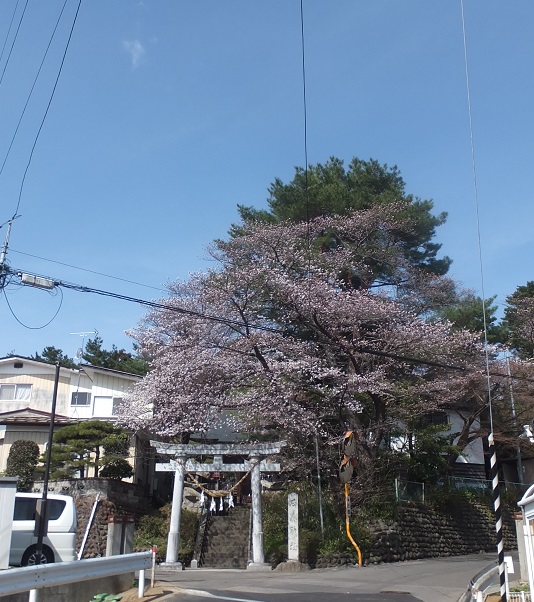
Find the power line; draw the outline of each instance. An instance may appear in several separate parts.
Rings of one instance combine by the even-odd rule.
[[[59,313],[61,309],[63,302],[63,292],[60,287],[59,291],[61,294],[60,301],[59,305],[56,311],[50,320],[44,324],[40,326],[30,326],[26,324],[19,319],[15,313],[10,303],[6,293],[5,288],[2,288],[6,302],[11,314],[18,323],[22,326],[27,329],[34,330],[38,330],[43,329],[53,322]]]
[[[228,326],[268,332],[286,337],[292,335],[289,331],[274,327],[258,324],[252,324],[241,321],[178,307],[163,303],[145,300],[116,293],[69,283],[58,281],[56,285],[82,292],[91,293],[137,303],[155,309],[170,311],[219,323]],[[357,352],[391,359],[412,364],[417,364],[426,366],[467,373],[472,371],[466,367],[407,356],[381,351],[362,346],[354,348]],[[522,377],[511,377],[520,380],[534,382],[534,378]],[[489,372],[491,376],[507,377],[504,373]]]
[[[65,48],[55,81],[47,106],[36,135],[22,180],[19,192],[18,200],[14,216],[18,213],[19,208],[21,201],[22,192],[25,181],[37,143],[52,102],[59,80],[63,67],[72,36],[79,12],[82,0],[79,0]]]
[[[0,53],[0,61],[1,63],[4,53],[9,37],[13,23],[18,7],[19,4],[19,0],[17,0],[10,22],[8,30],[2,47],[2,51]]]
[[[305,166],[306,189],[308,188],[307,184],[308,172],[308,154],[307,125],[307,98],[306,81],[305,50],[304,16],[303,5],[303,0],[301,0],[300,3],[301,37],[302,70],[302,82],[303,104],[303,117],[304,121],[303,126],[304,146]],[[308,216],[307,215],[309,221],[309,214]]]
[[[135,303],[153,309],[177,313],[194,317],[228,326],[235,329],[255,330],[273,333],[285,337],[289,337],[293,334],[288,330],[284,330],[274,326],[251,323],[175,306],[168,303],[147,300],[100,289],[85,286],[56,279],[50,279],[54,286],[61,287],[80,292],[89,293]],[[360,353],[386,358],[401,362],[466,373],[476,372],[463,366],[448,364],[440,362],[376,350],[365,346],[356,346],[354,350]],[[21,276],[22,271],[6,267],[5,272],[12,276]],[[534,378],[512,376],[513,379],[529,382],[534,382]],[[505,373],[492,372],[490,376],[501,377],[508,377]],[[334,341],[323,343],[331,346],[335,345]]]
[[[52,42],[58,27],[66,5],[68,0],[65,0],[61,10],[44,54],[38,70],[35,77],[26,101],[14,132],[12,138],[0,169],[0,176],[3,171],[12,148],[19,129],[35,87],[45,61]]]
[[[476,216],[476,227],[478,244],[483,316],[486,366],[486,374],[490,430],[488,437],[492,482],[492,488],[498,558],[501,602],[506,602],[507,598],[506,575],[502,521],[502,516],[499,481],[496,452],[494,442],[494,432],[491,383],[490,375],[488,341],[483,262],[480,227],[480,215],[478,197],[477,176],[472,118],[470,86],[469,75],[466,32],[464,8],[464,1],[460,0],[466,85],[471,151],[475,212]]]
[[[149,285],[126,279],[120,277],[107,274],[85,268],[62,262],[23,252],[17,250],[11,249],[11,253],[15,253],[48,262],[60,265],[74,269],[86,272],[116,280],[143,287],[159,291],[165,290],[160,287],[156,287]]]
[[[3,81],[4,76],[15,44],[18,37],[18,35],[28,4],[29,0],[26,0],[16,31],[4,66],[2,73],[0,77],[0,86]],[[11,24],[10,27],[11,30]],[[7,38],[6,41],[7,43]],[[3,55],[3,50],[2,53]]]

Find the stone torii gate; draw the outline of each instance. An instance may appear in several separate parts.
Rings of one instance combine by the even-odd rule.
[[[263,533],[261,499],[261,472],[280,472],[279,463],[270,463],[261,458],[279,453],[285,442],[254,444],[204,444],[194,445],[166,443],[150,441],[158,454],[174,456],[170,463],[156,464],[156,471],[175,471],[169,532],[165,565],[171,567],[182,568],[178,558],[181,514],[186,471],[199,473],[204,472],[251,472],[252,522],[252,561],[247,568],[253,570],[271,570],[270,565],[264,561]],[[223,464],[223,455],[249,457],[242,463]],[[213,456],[213,463],[199,463],[189,458],[200,455]]]

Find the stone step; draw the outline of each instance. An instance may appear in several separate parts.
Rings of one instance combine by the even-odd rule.
[[[241,553],[246,552],[248,547],[246,544],[242,543],[229,546],[219,547],[211,547],[206,550],[206,555],[222,556],[229,555],[234,555],[237,553]]]
[[[207,567],[220,568],[246,568],[248,558],[250,511],[245,508],[230,509],[229,515],[218,515],[212,516],[210,525],[206,534],[207,540],[206,551],[204,555],[202,565]]]
[[[206,563],[202,566],[208,566],[213,568],[224,569],[247,569],[247,562],[237,558],[232,559],[234,560],[224,561],[218,561],[216,565]]]
[[[218,537],[231,538],[238,539],[244,536],[247,537],[249,529],[243,530],[245,529],[235,530],[227,530],[217,527],[210,528],[209,538]]]

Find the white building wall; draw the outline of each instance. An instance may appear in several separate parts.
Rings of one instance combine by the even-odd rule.
[[[56,413],[76,419],[102,419],[111,420],[115,418],[113,405],[127,393],[140,378],[134,375],[103,371],[90,367],[82,367],[82,370],[61,368],[56,409]],[[55,375],[55,366],[22,358],[14,357],[0,360],[0,383],[32,385],[29,399],[4,401],[0,399],[0,413],[28,408],[50,412],[53,394]],[[0,431],[0,471],[4,469],[11,445],[16,439],[28,439],[35,440],[43,451],[47,439],[48,427],[15,427],[11,426]],[[147,468],[139,454],[136,437],[132,435],[129,460],[135,471],[132,481],[147,484]],[[88,405],[73,404],[73,397],[76,393],[90,395]],[[22,365],[15,369],[15,364]]]
[[[484,453],[482,439],[480,437],[466,446],[461,457],[456,461],[459,462],[477,464],[484,464]],[[451,427],[451,432],[455,432],[460,431],[463,427],[463,422],[460,416],[455,412],[449,412],[449,419]],[[476,431],[480,428],[480,423],[477,419],[471,428]],[[456,443],[457,439],[453,442]]]
[[[87,372],[82,370],[79,377],[75,376],[71,382],[71,390],[69,398],[69,416],[75,418],[87,419],[94,418],[114,418],[113,406],[116,399],[123,398],[127,391],[131,389],[133,385],[138,379],[129,375],[124,375],[109,373],[102,373],[87,369]],[[90,403],[87,405],[72,405],[72,396],[77,393],[90,393]]]
[[[31,407],[35,409],[50,412],[52,403],[55,375],[55,367],[38,364],[14,357],[12,361],[0,363],[0,384],[12,384],[31,385],[30,399],[20,400],[0,400],[0,412],[7,412]],[[66,415],[70,403],[69,390],[72,371],[67,369],[61,369],[60,374],[56,406],[56,413]],[[14,364],[22,363],[22,368],[14,368]]]

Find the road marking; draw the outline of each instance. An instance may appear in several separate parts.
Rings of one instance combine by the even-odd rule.
[[[237,602],[265,602],[265,601],[249,599],[238,598],[223,596],[214,595],[209,592],[205,591],[188,589],[181,589],[181,591],[187,594],[194,596],[211,598],[212,599],[225,600]]]

